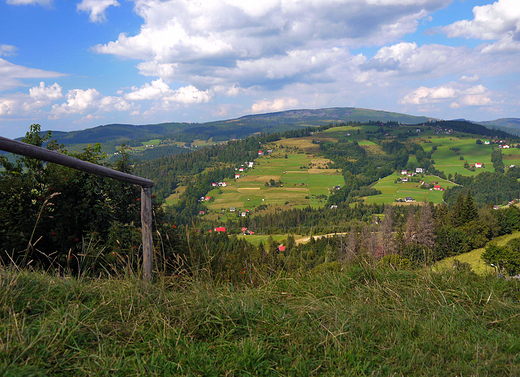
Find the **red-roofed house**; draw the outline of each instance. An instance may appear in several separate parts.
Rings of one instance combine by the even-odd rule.
[[[259,150],[258,153],[259,157],[261,155],[263,155],[263,151]]]
[[[441,186],[439,185],[434,185],[434,190],[441,190]]]
[[[278,249],[280,252],[284,252],[286,248],[286,246],[280,245],[278,248]]]
[[[214,230],[217,232],[226,232],[226,231],[225,227],[216,227]]]

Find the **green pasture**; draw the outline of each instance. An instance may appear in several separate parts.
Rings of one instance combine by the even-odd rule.
[[[376,183],[372,187],[383,192],[379,195],[365,197],[365,202],[370,204],[375,203],[379,204],[388,203],[395,203],[395,199],[409,197],[414,198],[416,202],[422,202],[426,198],[427,201],[438,204],[442,203],[443,193],[442,191],[433,190],[433,181],[437,182],[443,188],[453,187],[455,184],[449,181],[440,179],[439,177],[425,175],[420,179],[431,184],[431,189],[422,189],[420,182],[409,182],[395,183],[395,180],[400,176],[397,172],[393,174],[381,179]]]
[[[252,209],[261,204],[276,206],[287,206],[302,207],[323,205],[323,201],[316,199],[317,195],[329,195],[329,189],[335,186],[345,184],[340,172],[335,169],[309,169],[308,165],[313,161],[311,156],[304,154],[287,154],[287,158],[283,157],[285,153],[276,155],[260,157],[256,161],[253,169],[248,169],[241,174],[241,178],[227,181],[227,186],[212,190],[206,195],[215,198],[212,202],[207,204],[208,208],[214,211],[220,211],[224,208],[228,211],[230,207],[234,207],[238,210]],[[269,187],[264,184],[272,179],[277,182],[282,182],[283,187]]]
[[[462,262],[469,263],[474,271],[478,274],[484,275],[496,272],[491,266],[485,264],[485,263],[481,258],[482,253],[484,252],[485,248],[480,248],[471,251],[467,253],[462,254],[452,257],[446,258],[438,262],[431,268],[435,271],[439,271],[445,269],[450,268],[454,258]],[[488,243],[494,243],[500,246],[504,246],[511,240],[520,236],[520,231],[515,231],[511,234],[509,234],[498,237]]]
[[[452,136],[444,136],[440,137],[433,137],[430,139],[431,143],[420,143],[425,151],[430,151],[433,145],[437,145],[437,150],[433,153],[432,158],[435,162],[435,166],[437,170],[444,171],[446,175],[458,173],[464,175],[476,175],[484,171],[493,172],[494,170],[491,160],[492,146],[483,144],[477,146],[476,142],[477,138],[459,138]],[[470,166],[477,163],[483,163],[485,167],[476,169],[473,171],[464,168],[464,161],[467,161]],[[458,154],[450,148],[460,148]],[[464,160],[460,160],[460,156],[463,156]]]
[[[143,146],[150,145],[158,146],[156,145],[160,144],[161,140],[162,139],[153,139],[143,142],[142,143]]]

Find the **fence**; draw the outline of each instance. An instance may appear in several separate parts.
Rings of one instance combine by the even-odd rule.
[[[143,279],[148,282],[151,282],[153,271],[153,245],[151,228],[152,220],[152,210],[151,189],[154,185],[154,181],[122,172],[88,162],[54,151],[13,140],[6,138],[0,136],[0,150],[66,166],[75,169],[133,184],[141,185],[141,226],[143,249]]]

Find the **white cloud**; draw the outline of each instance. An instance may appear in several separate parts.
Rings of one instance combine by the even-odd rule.
[[[46,87],[44,82],[40,82],[40,84],[38,87],[34,87],[29,90],[30,97],[35,100],[46,100],[51,101],[56,100],[63,97],[62,90],[61,86],[56,83],[50,86]]]
[[[170,88],[162,79],[159,79],[154,81],[150,84],[147,83],[140,88],[132,87],[132,92],[125,95],[125,98],[129,100],[144,100],[159,99],[167,95],[171,94],[172,90]]]
[[[38,4],[42,5],[47,6],[52,4],[53,0],[7,0],[7,4],[16,5],[21,5]]]
[[[461,20],[440,29],[442,32],[446,33],[448,37],[459,37],[472,38],[484,40],[497,40],[497,43],[487,44],[482,47],[482,52],[488,53],[495,52],[503,52],[520,51],[520,2],[517,0],[499,0],[491,4],[473,7],[474,20]]]
[[[454,0],[324,0],[274,0],[258,1],[224,0],[220,1],[208,0],[189,1],[183,0],[134,0],[136,13],[145,20],[137,35],[120,34],[117,40],[94,47],[94,52],[141,60],[137,67],[142,75],[159,77],[167,81],[185,82],[204,89],[216,85],[237,85],[244,88],[269,85],[278,88],[299,81],[304,75],[306,82],[323,82],[331,79],[330,73],[336,65],[344,66],[343,62],[333,59],[341,55],[349,55],[347,48],[391,42],[417,29],[418,22],[432,12],[449,4]]]
[[[11,89],[16,87],[23,86],[23,83],[17,79],[40,78],[54,78],[59,77],[64,75],[60,73],[31,68],[13,64],[5,60],[0,58],[0,92]]]
[[[482,85],[470,86],[457,83],[450,83],[448,84],[432,88],[422,86],[419,88],[404,96],[400,101],[401,104],[410,105],[427,105],[452,101],[450,105],[451,108],[458,108],[462,106],[487,106],[494,103],[490,97],[489,91]]]
[[[120,4],[115,0],[82,0],[82,2],[77,4],[77,10],[85,12],[90,13],[89,20],[92,22],[101,22],[106,21],[106,17],[105,13],[106,9],[110,6],[119,6]]]
[[[4,55],[5,56],[9,56],[14,54],[14,53],[17,49],[15,46],[11,45],[0,44],[0,56]]]
[[[279,99],[269,100],[265,99],[257,102],[252,106],[251,111],[253,113],[274,112],[281,111],[293,108],[298,105],[299,102],[298,99],[292,98],[286,99]]]
[[[164,108],[174,104],[189,104],[209,102],[213,95],[210,90],[202,91],[191,85],[174,90],[169,87],[162,79],[158,79],[149,84],[147,83],[140,88],[132,87],[132,92],[128,93],[124,95],[125,99],[132,100],[156,100],[162,102],[161,106],[157,105],[155,106]]]
[[[462,82],[470,83],[479,81],[480,80],[480,76],[475,74],[476,75],[468,76],[464,75],[460,77],[459,81]]]
[[[94,107],[96,100],[100,99],[101,95],[97,90],[92,88],[87,90],[77,89],[69,90],[66,97],[67,98],[67,102],[60,105],[53,105],[51,111],[55,118],[57,118],[64,114],[80,114],[84,113],[88,109],[90,109]]]

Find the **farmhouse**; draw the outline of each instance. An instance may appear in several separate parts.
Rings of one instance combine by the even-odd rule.
[[[406,197],[405,200],[405,202],[414,202],[415,200],[411,197]]]
[[[440,191],[441,190],[441,186],[439,185],[434,185],[434,190]]]
[[[482,163],[476,163],[475,166],[475,168],[482,168]]]
[[[421,174],[423,173],[423,168],[416,168],[416,173]]]
[[[263,151],[259,150],[258,153],[259,156],[262,156],[263,155]]]
[[[402,170],[401,173],[401,175],[407,175],[407,170]]]
[[[224,227],[217,227],[213,230],[220,233],[221,232],[226,232],[226,228]]]
[[[236,175],[235,173],[235,179],[239,179],[241,175],[237,173]]]

